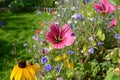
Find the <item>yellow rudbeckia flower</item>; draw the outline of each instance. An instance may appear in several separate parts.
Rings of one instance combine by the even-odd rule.
[[[30,64],[28,64],[24,61],[19,62],[17,65],[15,65],[10,76],[10,80],[37,80],[35,74],[34,70],[32,69]]]
[[[40,66],[37,64],[35,64],[31,63],[32,68],[35,72],[35,74],[39,73],[40,71]]]

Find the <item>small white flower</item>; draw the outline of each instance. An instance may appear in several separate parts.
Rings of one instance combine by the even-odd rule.
[[[77,9],[74,7],[72,7],[71,10],[74,11]]]
[[[78,22],[79,21],[75,20],[74,23],[77,24]]]
[[[70,20],[68,20],[68,24],[71,24],[73,22]]]

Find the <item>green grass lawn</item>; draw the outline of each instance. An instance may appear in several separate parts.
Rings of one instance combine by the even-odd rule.
[[[31,38],[34,33],[36,29],[41,29],[39,28],[43,26],[38,26],[38,22],[40,21],[41,23],[44,22],[45,22],[52,18],[52,16],[47,14],[48,13],[44,13],[44,11],[41,15],[37,15],[34,11],[34,13],[19,13],[15,14],[11,13],[0,13],[0,20],[3,20],[7,22],[7,25],[3,27],[0,27],[0,80],[9,80],[9,78],[11,71],[13,67],[17,61],[18,60],[24,58],[27,60],[30,58],[28,53],[26,52],[24,46],[23,48],[23,44]]]

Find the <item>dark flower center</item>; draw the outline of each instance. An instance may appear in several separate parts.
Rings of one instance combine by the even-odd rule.
[[[55,36],[55,42],[61,42],[63,39],[62,40],[61,36]]]
[[[24,61],[20,61],[18,64],[19,68],[25,68],[26,66],[26,62]]]

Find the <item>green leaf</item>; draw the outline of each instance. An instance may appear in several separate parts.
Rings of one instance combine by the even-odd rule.
[[[83,47],[83,52],[88,52],[88,46],[85,44]]]
[[[97,34],[96,34],[98,38],[101,37],[102,33],[102,29],[100,28],[99,27]]]
[[[105,34],[103,34],[100,36],[100,40],[103,41],[105,40]]]
[[[107,70],[107,76],[106,74],[105,80],[112,80],[113,75],[114,75],[112,71],[113,71],[113,68],[109,68],[108,72]]]
[[[106,75],[105,80],[120,80],[120,77],[116,76],[113,72],[113,68],[109,68],[109,70],[107,72],[107,77]]]

